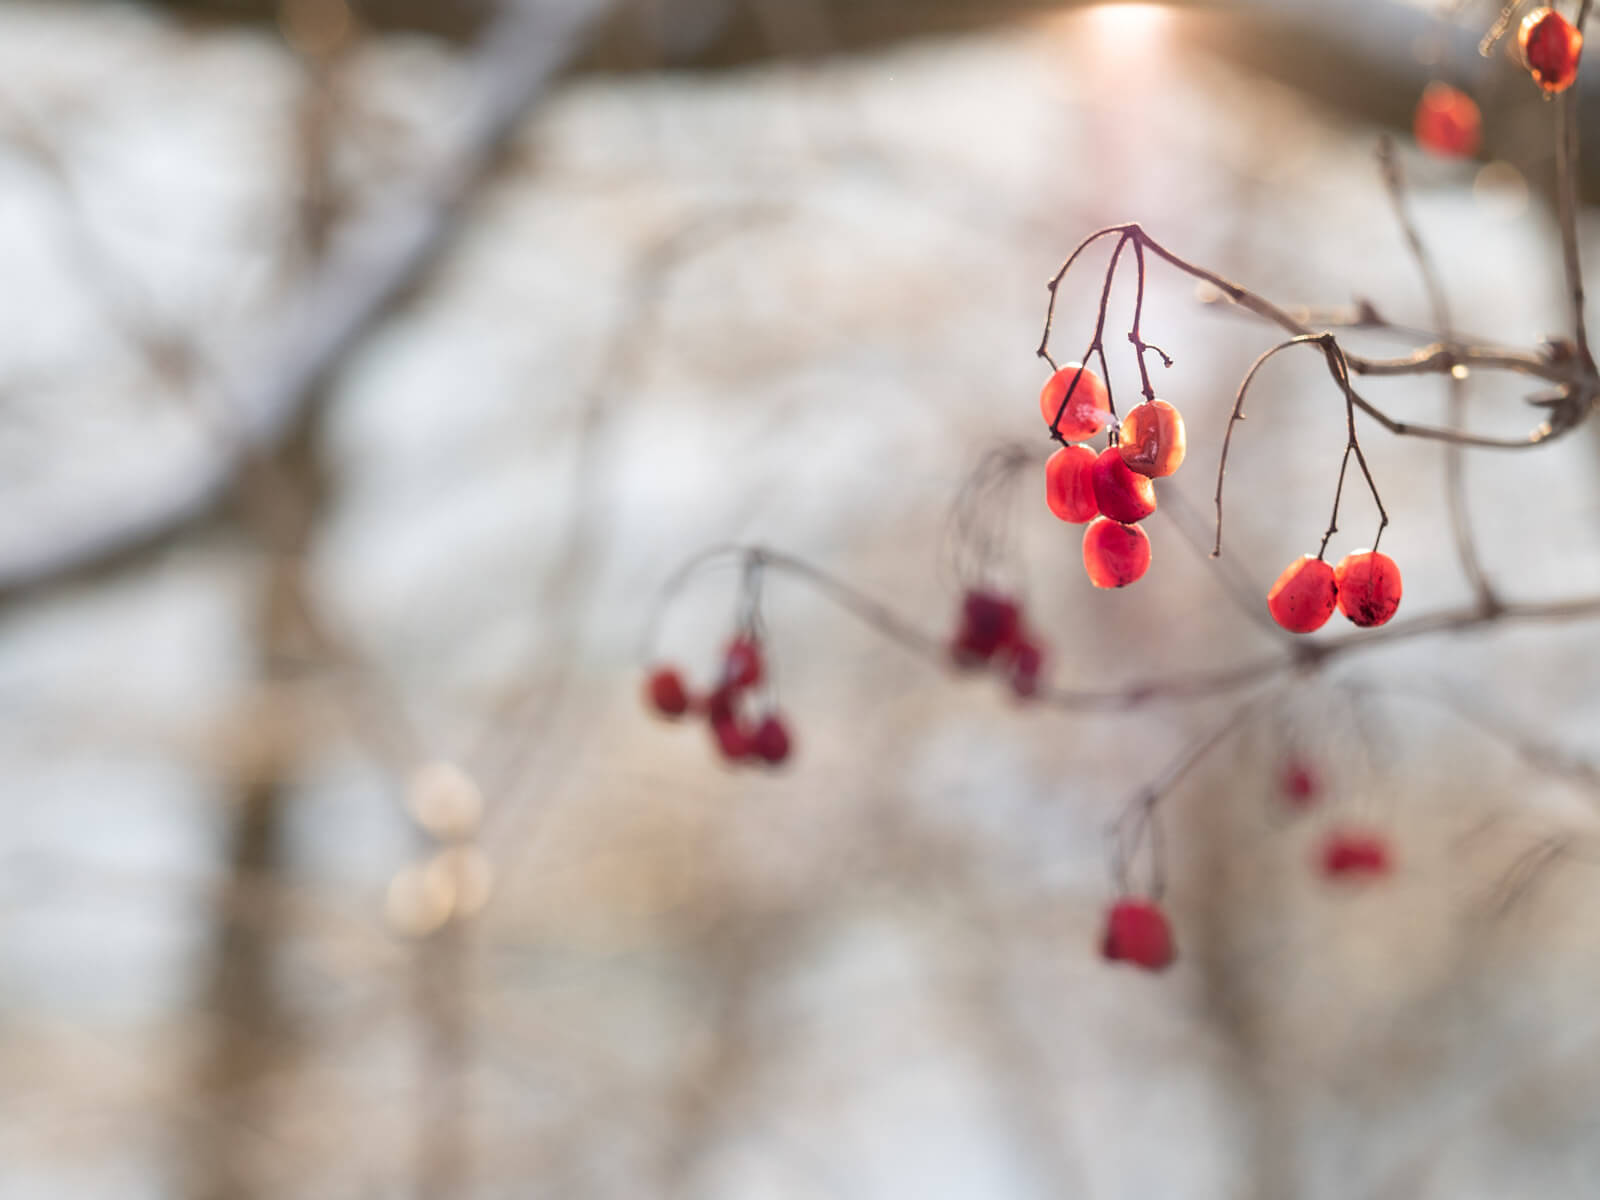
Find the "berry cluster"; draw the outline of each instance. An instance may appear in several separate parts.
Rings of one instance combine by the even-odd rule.
[[[1020,604],[1012,598],[993,592],[975,588],[967,591],[963,598],[956,631],[949,648],[952,661],[960,668],[976,669],[988,666],[999,668],[1014,693],[1020,698],[1027,699],[1037,695],[1045,662],[1045,653],[1040,641],[1026,626]]]
[[[1310,633],[1324,626],[1336,607],[1356,626],[1371,627],[1387,623],[1397,611],[1403,591],[1399,569],[1390,557],[1371,549],[1347,554],[1335,568],[1319,557],[1303,555],[1285,568],[1267,594],[1269,614],[1283,628],[1294,633]]]
[[[1134,407],[1117,427],[1105,383],[1089,368],[1073,362],[1053,372],[1041,391],[1040,410],[1053,437],[1065,443],[1046,464],[1046,501],[1052,512],[1064,522],[1087,525],[1083,543],[1084,566],[1092,585],[1101,588],[1121,588],[1141,578],[1149,567],[1151,555],[1148,538],[1137,524],[1157,509],[1153,479],[1174,474],[1186,453],[1186,433],[1181,415],[1170,403],[1152,398]],[[1098,454],[1084,443],[1108,426],[1114,427],[1107,447]]]
[[[647,705],[663,717],[677,719],[691,712],[706,717],[716,748],[729,764],[763,762],[774,767],[786,761],[791,751],[791,737],[785,720],[770,703],[759,713],[756,695],[765,673],[761,643],[752,633],[741,633],[731,640],[725,650],[716,685],[702,697],[690,694],[677,667],[661,664],[649,674],[646,684]]]

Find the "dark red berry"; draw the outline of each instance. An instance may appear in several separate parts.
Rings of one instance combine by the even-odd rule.
[[[724,759],[731,763],[736,763],[746,758],[751,752],[751,738],[736,716],[730,713],[726,715],[713,715],[710,722],[712,734],[718,748]]]
[[[1583,34],[1560,14],[1547,7],[1540,7],[1529,13],[1520,25],[1518,36],[1519,47],[1530,73],[1541,88],[1550,93],[1563,91],[1575,81],[1583,44]]]
[[[1392,865],[1388,842],[1381,836],[1371,832],[1346,830],[1330,833],[1321,847],[1321,869],[1327,877],[1352,880],[1382,877],[1390,872]]]
[[[757,727],[751,739],[751,749],[754,755],[773,765],[779,765],[788,758],[791,748],[791,741],[786,725],[778,715],[774,713],[766,716]]]
[[[674,718],[683,715],[690,707],[688,694],[681,677],[675,668],[659,667],[648,677],[646,691],[648,703],[661,715]]]
[[[1101,945],[1101,953],[1107,960],[1129,962],[1148,970],[1163,970],[1175,960],[1175,949],[1170,926],[1164,913],[1154,901],[1134,898],[1125,898],[1114,905],[1108,914]]]
[[[963,600],[959,626],[952,644],[952,654],[958,665],[975,666],[988,662],[998,653],[1015,642],[1021,631],[1021,610],[1015,601],[997,594],[975,589],[967,592]]]

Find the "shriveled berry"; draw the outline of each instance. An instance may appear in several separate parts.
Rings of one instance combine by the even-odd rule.
[[[1321,628],[1331,616],[1338,602],[1334,568],[1321,559],[1303,555],[1290,564],[1281,574],[1268,592],[1267,601],[1270,614],[1281,627],[1294,633],[1309,633]]]
[[[1362,627],[1378,626],[1388,622],[1396,612],[1402,597],[1402,581],[1398,567],[1388,556],[1376,551],[1359,551],[1345,556],[1333,570],[1340,611],[1355,624]]]
[[[974,589],[964,595],[959,625],[950,650],[958,665],[975,666],[985,663],[1015,642],[1021,631],[1021,610],[1014,600],[996,593]]]
[[[1175,960],[1175,948],[1169,921],[1155,901],[1135,898],[1126,898],[1117,902],[1108,913],[1101,944],[1101,954],[1108,960],[1129,962],[1148,970],[1163,970]]]
[[[1046,463],[1046,499],[1051,511],[1063,521],[1079,524],[1092,520],[1099,513],[1092,482],[1092,470],[1096,457],[1094,450],[1082,445],[1061,446]]]
[[[1046,424],[1066,441],[1077,442],[1091,438],[1111,422],[1109,394],[1104,384],[1093,371],[1076,363],[1069,363],[1053,373],[1042,388],[1039,407]],[[1061,411],[1064,399],[1067,407]]]
[[[1132,470],[1124,461],[1119,447],[1109,447],[1096,458],[1091,473],[1094,494],[1099,511],[1108,518],[1126,524],[1136,523],[1156,510],[1156,501],[1153,480]]]
[[[1392,859],[1387,840],[1380,835],[1365,831],[1340,830],[1330,833],[1321,845],[1320,864],[1322,872],[1326,877],[1348,880],[1371,879],[1387,875],[1392,869]]]
[[[1414,115],[1413,129],[1418,144],[1435,155],[1443,157],[1471,157],[1477,153],[1481,142],[1481,115],[1477,104],[1467,94],[1442,81],[1433,81],[1426,86]]]
[[[1583,34],[1560,14],[1547,7],[1542,7],[1529,12],[1519,27],[1518,44],[1524,61],[1536,83],[1549,94],[1564,91],[1575,81],[1583,44]]]
[[[1173,474],[1183,462],[1186,452],[1186,432],[1182,416],[1175,407],[1157,398],[1135,406],[1124,419],[1120,428],[1118,449],[1123,461],[1132,471],[1147,477],[1164,477]]]
[[[683,715],[689,708],[689,696],[679,672],[672,667],[662,666],[653,671],[647,679],[646,692],[648,703],[661,715],[673,718]]]
[[[1151,550],[1147,535],[1137,526],[1120,523],[1101,516],[1090,523],[1084,536],[1083,555],[1086,570],[1092,585],[1101,588],[1119,588],[1137,581],[1149,569]]]
[[[781,764],[788,758],[791,748],[791,739],[786,725],[777,713],[769,713],[757,726],[749,742],[753,754],[771,765]]]
[[[1044,650],[1037,642],[1025,638],[1017,643],[1010,663],[1009,680],[1013,693],[1020,698],[1027,699],[1037,694],[1039,688],[1045,660]]]
[[[724,681],[735,688],[753,687],[760,682],[763,672],[763,662],[759,644],[753,637],[742,633],[729,643],[724,656]]]

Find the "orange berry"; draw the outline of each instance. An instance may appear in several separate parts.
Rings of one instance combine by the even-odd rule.
[[[1337,603],[1340,611],[1357,626],[1366,627],[1382,625],[1391,619],[1399,606],[1402,594],[1402,578],[1397,566],[1387,555],[1374,551],[1358,551],[1344,557],[1334,569],[1334,580],[1338,593]]]
[[[1083,555],[1086,570],[1091,583],[1097,588],[1119,588],[1137,581],[1148,569],[1152,556],[1147,535],[1138,526],[1116,522],[1105,517],[1098,517],[1089,524],[1084,536]]]
[[[1280,575],[1267,594],[1267,602],[1270,614],[1279,625],[1290,632],[1309,633],[1321,628],[1331,616],[1336,606],[1337,592],[1334,569],[1321,559],[1303,555],[1288,566]]]
[[[1557,12],[1542,6],[1529,13],[1519,27],[1518,44],[1524,61],[1536,83],[1548,93],[1564,92],[1575,81],[1583,44],[1583,34]]]
[[[1186,432],[1182,416],[1175,407],[1165,401],[1151,400],[1134,407],[1123,420],[1120,430],[1119,452],[1124,463],[1134,472],[1147,477],[1164,477],[1173,474],[1182,463],[1186,452]]]
[[[1077,442],[1091,438],[1111,422],[1109,394],[1104,384],[1093,371],[1076,363],[1070,363],[1054,372],[1044,385],[1040,398],[1040,409],[1046,424],[1066,441]],[[1063,400],[1067,400],[1065,411],[1061,411]]]
[[[1124,461],[1119,447],[1107,447],[1094,461],[1091,476],[1094,494],[1099,511],[1113,520],[1127,524],[1137,523],[1156,509],[1156,500],[1153,482],[1149,477],[1134,472]]]
[[[1426,150],[1443,157],[1471,157],[1477,153],[1481,140],[1481,116],[1477,104],[1465,93],[1443,82],[1433,81],[1426,86],[1415,112],[1413,129],[1417,142]]]
[[[1092,449],[1081,445],[1061,446],[1046,463],[1046,498],[1051,511],[1063,521],[1079,524],[1092,520],[1099,512],[1094,493],[1091,475],[1096,456]]]

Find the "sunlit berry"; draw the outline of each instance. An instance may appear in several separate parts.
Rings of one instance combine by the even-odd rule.
[[[1091,438],[1111,422],[1109,394],[1104,384],[1093,371],[1076,363],[1069,363],[1053,373],[1042,388],[1040,399],[1041,413],[1046,423],[1066,441],[1077,442]],[[1063,399],[1067,405],[1062,412]]]
[[[1183,462],[1186,451],[1186,432],[1182,416],[1174,406],[1162,400],[1151,400],[1136,406],[1126,415],[1120,428],[1118,449],[1124,463],[1133,471],[1143,476],[1164,477],[1173,474]]]
[[[1322,627],[1332,615],[1338,601],[1334,568],[1321,559],[1303,555],[1290,564],[1281,574],[1268,592],[1267,601],[1270,614],[1281,627],[1294,633],[1309,633]]]
[[[674,718],[683,715],[689,708],[689,697],[681,677],[677,670],[671,667],[664,666],[656,669],[647,679],[646,692],[648,703],[661,715]]]
[[[1519,27],[1518,43],[1524,62],[1536,83],[1548,93],[1563,92],[1575,81],[1583,44],[1583,34],[1557,12],[1544,6],[1529,13]]]
[[[1125,524],[1134,524],[1155,511],[1156,501],[1153,480],[1130,469],[1123,459],[1119,447],[1109,447],[1096,458],[1090,474],[1097,506],[1104,516]]]
[[[735,688],[753,687],[760,682],[763,672],[763,663],[759,644],[754,638],[746,634],[740,634],[729,643],[724,656],[724,681]]]
[[[1330,833],[1322,843],[1319,854],[1319,863],[1323,874],[1330,878],[1349,880],[1370,879],[1385,876],[1391,871],[1393,865],[1388,843],[1381,835],[1364,831],[1341,830]]]
[[[968,590],[963,599],[959,625],[951,646],[952,655],[958,665],[969,666],[981,665],[1015,642],[1021,631],[1021,610],[1014,600],[999,594],[977,589]]]
[[[1402,580],[1398,567],[1388,556],[1376,551],[1359,551],[1345,556],[1334,569],[1334,578],[1338,593],[1338,608],[1356,626],[1367,627],[1382,625],[1393,617],[1402,598]]]
[[[1413,127],[1416,140],[1424,149],[1443,157],[1471,157],[1477,153],[1481,142],[1481,115],[1477,104],[1467,94],[1442,81],[1432,81],[1426,87],[1415,111]]]
[[[1137,581],[1149,569],[1151,550],[1147,535],[1138,526],[1125,524],[1100,516],[1088,525],[1084,536],[1083,557],[1088,577],[1093,585],[1100,588],[1119,588]]]
[[[779,765],[788,758],[791,748],[791,739],[786,725],[776,713],[770,713],[759,723],[750,739],[750,752],[771,765]]]
[[[1164,913],[1153,900],[1126,898],[1117,902],[1108,913],[1101,944],[1101,954],[1108,960],[1129,962],[1148,970],[1163,970],[1175,960],[1175,948],[1170,925]]]
[[[1082,445],[1061,446],[1046,463],[1046,498],[1051,511],[1061,520],[1078,524],[1086,523],[1099,513],[1092,482],[1092,470],[1096,457],[1094,450]]]

